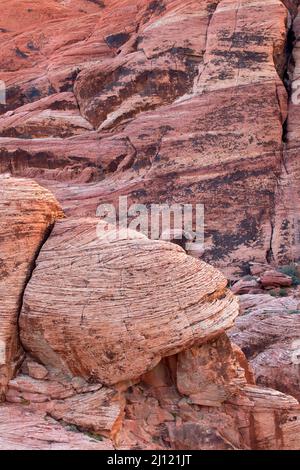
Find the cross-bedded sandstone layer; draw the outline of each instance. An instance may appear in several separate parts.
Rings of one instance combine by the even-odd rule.
[[[204,257],[232,277],[247,269],[251,261],[273,264],[299,260],[298,70],[298,0],[199,0],[135,0],[70,0],[16,1],[0,0],[1,11],[0,36],[0,78],[7,85],[7,103],[0,106],[0,172],[35,178],[55,193],[69,219],[57,224],[46,244],[50,229],[62,213],[53,195],[31,181],[1,178],[0,227],[1,260],[0,269],[0,390],[7,402],[0,405],[0,449],[110,449],[114,448],[185,449],[299,449],[299,368],[291,364],[291,341],[297,338],[297,318],[288,311],[277,312],[283,302],[268,300],[259,312],[260,296],[242,300],[254,310],[239,318],[232,335],[249,358],[253,371],[241,349],[230,342],[225,333],[238,313],[237,300],[226,288],[226,280],[216,269],[190,257],[179,247],[132,234],[132,240],[105,244],[97,238],[95,212],[99,202],[117,202],[119,195],[129,195],[130,203],[204,203],[206,212],[206,248]],[[285,307],[296,304],[289,298]],[[264,386],[274,386],[279,392]]]
[[[77,216],[95,215],[96,206],[103,201],[117,201],[119,194],[128,194],[132,202],[204,203],[206,210],[206,259],[232,276],[247,268],[249,260],[276,262],[285,262],[299,258],[297,223],[299,216],[299,184],[296,130],[287,134],[289,151],[285,143],[288,94],[285,88],[292,36],[289,29],[297,11],[298,1],[262,0],[251,2],[245,0],[195,1],[164,0],[158,1],[107,0],[101,3],[84,0],[29,2],[17,2],[11,15],[12,3],[2,0],[3,20],[1,26],[1,77],[8,84],[7,105],[1,107],[0,132],[0,170],[38,178],[54,191],[67,213]],[[296,105],[290,112],[289,130],[297,109]],[[25,18],[22,22],[16,20],[16,10]]]
[[[225,333],[232,325],[239,312],[237,298],[228,290],[226,278],[213,267],[186,254],[181,247],[167,242],[150,240],[140,233],[131,231],[129,240],[120,229],[115,240],[105,229],[107,225],[94,218],[73,218],[54,222],[62,213],[52,194],[30,181],[6,177],[4,181],[6,204],[12,213],[9,229],[22,238],[14,243],[13,263],[6,264],[5,287],[18,306],[1,312],[1,334],[9,346],[22,344],[25,352],[16,365],[16,351],[11,347],[5,357],[5,403],[0,405],[0,449],[130,449],[138,447],[152,449],[294,449],[299,447],[300,404],[295,397],[255,385],[254,374],[241,350],[230,342]],[[30,258],[23,261],[24,246],[36,248]],[[43,220],[55,225],[47,240]],[[11,239],[3,237],[2,244],[4,250],[11,249]],[[24,201],[16,203],[17,188],[23,191]],[[38,237],[40,252],[36,252],[37,232],[43,235],[43,242]],[[16,282],[17,265],[22,267],[20,282]],[[22,438],[18,430],[22,421]]]
[[[53,226],[55,220],[63,215],[61,210],[53,195],[48,191],[32,181],[23,179],[15,179],[7,177],[0,177],[0,317],[0,396],[4,393],[7,383],[12,376],[22,354],[21,348],[18,336],[18,318],[22,304],[22,298],[24,289],[34,266],[35,259],[47,235]]]

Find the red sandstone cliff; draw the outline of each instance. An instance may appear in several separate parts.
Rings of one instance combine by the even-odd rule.
[[[0,79],[6,84],[6,104],[0,104],[0,175],[0,392],[4,402],[0,406],[0,449],[135,449],[298,449],[300,445],[299,364],[292,363],[294,351],[290,344],[299,338],[299,294],[284,301],[267,297],[261,279],[251,279],[254,295],[240,290],[241,310],[234,329],[230,331],[239,312],[238,300],[227,288],[226,276],[235,279],[248,270],[251,262],[268,264],[263,274],[272,266],[300,261],[300,188],[298,75],[300,12],[297,1],[180,0],[41,0],[0,0]],[[119,195],[128,195],[131,203],[204,203],[206,246],[202,262],[187,255],[180,247],[132,233],[132,238],[107,245],[96,237],[96,207],[102,202],[117,202]]]

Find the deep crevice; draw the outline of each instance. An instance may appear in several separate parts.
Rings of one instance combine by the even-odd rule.
[[[287,26],[286,41],[284,51],[284,68],[281,76],[283,84],[287,92],[287,106],[290,103],[292,94],[292,78],[295,66],[295,63],[293,53],[297,40],[294,29],[294,20],[296,16],[296,12],[291,10],[287,4],[283,2],[290,12],[291,18],[290,24]],[[276,260],[273,249],[273,244],[276,228],[276,203],[274,199],[271,208],[272,211],[270,219],[271,230],[270,237],[270,244],[266,254],[266,261],[270,264],[274,263]],[[287,174],[288,172],[285,159],[286,150],[288,142],[288,123],[289,115],[287,114],[286,118],[282,122],[282,146],[280,154],[280,167],[281,165],[280,175],[284,170]],[[280,185],[278,179],[277,182],[274,196],[275,198]],[[280,100],[278,96],[278,105],[280,109]],[[298,7],[300,2],[296,2]],[[274,60],[275,68],[276,66],[276,61]]]
[[[20,330],[20,326],[19,322],[21,313],[23,307],[24,299],[24,295],[27,287],[32,277],[34,271],[37,265],[37,260],[43,247],[47,241],[50,237],[55,225],[55,221],[49,225],[45,231],[44,236],[37,249],[35,253],[32,261],[29,266],[23,289],[20,295],[19,301],[17,318],[16,327],[16,331],[18,338],[19,343],[25,353],[27,351],[23,344],[21,340]],[[19,365],[19,369],[20,368],[25,357],[23,357]]]

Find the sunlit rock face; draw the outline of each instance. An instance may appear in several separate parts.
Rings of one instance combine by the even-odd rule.
[[[27,260],[20,275],[21,284],[5,283],[19,306],[4,318],[1,333],[5,341],[13,336],[15,342],[6,359],[2,387],[6,403],[0,406],[0,449],[133,449],[138,447],[150,449],[298,449],[299,443],[300,405],[296,398],[255,384],[255,374],[240,348],[232,343],[224,332],[232,327],[239,312],[237,297],[227,288],[227,281],[223,274],[208,264],[190,256],[179,246],[168,242],[152,240],[131,229],[125,238],[123,230],[117,230],[118,237],[111,237],[116,229],[95,218],[67,218],[61,221],[62,213],[52,194],[29,180],[19,180],[9,177],[2,178],[5,191],[1,214],[14,216],[13,233],[22,234],[22,245],[15,239],[13,259],[20,261],[24,246],[32,246],[36,233],[44,233],[31,262]],[[52,229],[45,234],[45,219]],[[19,265],[8,266],[16,273]],[[30,270],[24,278],[25,268]],[[21,354],[20,342],[25,350]],[[20,421],[23,434],[20,438]],[[4,233],[8,231],[7,221]]]

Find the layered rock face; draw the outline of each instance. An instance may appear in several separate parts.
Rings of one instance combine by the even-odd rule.
[[[52,356],[52,365],[89,379],[93,378],[108,385],[137,378],[157,364],[162,357],[176,353],[194,343],[208,340],[231,326],[238,312],[237,300],[226,288],[227,282],[223,275],[204,263],[190,257],[178,246],[159,241],[151,241],[137,233],[132,240],[110,241],[98,239],[102,224],[98,219],[72,219],[56,224],[51,237],[42,249],[33,275],[26,289],[20,321],[20,332],[23,345],[41,361],[47,364]]]
[[[273,286],[276,292],[293,284],[292,277],[278,272],[275,266],[300,260],[300,210],[298,140],[298,41],[300,22],[298,0],[187,0],[58,0],[0,0],[1,78],[6,87],[6,102],[0,103],[0,393],[0,449],[220,449],[300,449],[299,360],[299,290],[291,297],[276,299],[265,291]],[[99,203],[118,203],[120,195],[128,195],[128,203],[205,204],[205,248],[202,261],[189,256],[181,247],[131,231],[128,238],[118,229],[116,239],[107,233],[103,223],[95,217]],[[228,290],[226,275],[232,279],[255,268],[259,277],[243,279]]]
[[[230,333],[231,339],[242,348],[254,370],[257,382],[262,385],[271,387],[294,396],[299,400],[300,394],[300,299],[288,297],[277,299],[267,294],[257,295],[246,294],[239,296],[243,314],[237,319],[235,327]]]
[[[53,226],[55,220],[63,215],[59,206],[52,194],[31,180],[18,180],[3,176],[0,179],[0,251],[1,255],[0,262],[0,347],[0,396],[4,393],[8,381],[11,377],[22,353],[17,333],[18,329],[17,323],[21,308],[23,291],[33,268],[35,260],[46,236]]]
[[[288,132],[289,151],[286,147],[287,92],[281,80],[286,79],[288,29],[297,11],[297,1],[263,0],[253,3],[244,0],[194,1],[182,2],[178,0],[150,1],[109,0],[102,2],[75,0],[64,2],[45,0],[31,7],[27,1],[16,2],[14,17],[19,12],[25,18],[22,23],[10,17],[11,2],[2,1],[3,15],[1,60],[2,72],[0,78],[7,83],[7,104],[1,106],[0,133],[0,170],[46,179],[43,183],[52,188],[68,214],[94,216],[97,205],[103,201],[117,201],[119,194],[128,194],[132,202],[204,203],[206,211],[206,260],[220,267],[232,277],[247,268],[249,260],[285,262],[299,258],[297,227],[299,210],[297,145],[293,136],[295,131]],[[295,106],[287,125],[291,129]]]
[[[27,281],[23,295],[17,291],[14,295],[22,307],[17,330],[15,311],[11,315],[15,327],[8,330],[14,345],[21,341],[26,354],[8,385],[4,403],[0,408],[0,445],[1,449],[137,449],[295,449],[299,447],[300,406],[296,398],[255,384],[254,374],[241,349],[230,342],[225,331],[231,328],[239,312],[238,301],[227,287],[226,278],[213,267],[186,254],[181,247],[167,242],[151,240],[137,232],[129,231],[129,237],[124,237],[124,231],[116,229],[95,218],[57,220],[50,235],[41,248]],[[7,177],[4,181],[7,189],[25,186],[28,201],[32,195],[38,204],[38,195],[49,203],[52,210],[48,216],[49,223],[62,214],[58,205],[48,192],[31,182]],[[22,227],[30,246],[36,239],[35,226],[26,224]],[[12,371],[16,360],[11,352],[6,369]],[[14,261],[23,251],[23,245],[15,244]],[[27,213],[22,206],[18,215],[24,217]],[[7,319],[3,311],[1,317],[6,325]],[[8,331],[1,322],[1,333]],[[18,429],[22,421],[22,439]]]

